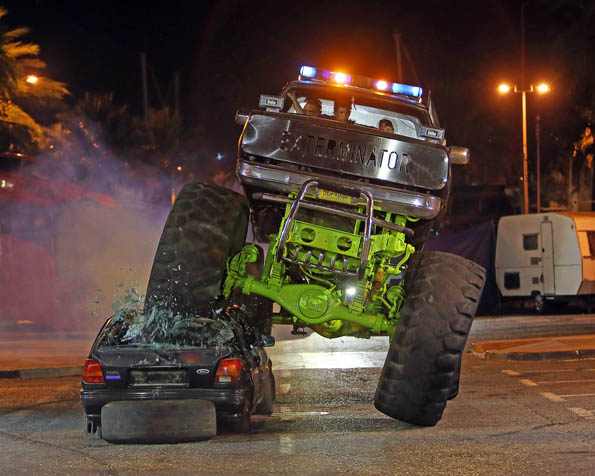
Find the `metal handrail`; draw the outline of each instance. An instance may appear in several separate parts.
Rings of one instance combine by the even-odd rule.
[[[304,200],[302,201],[300,206],[313,210],[332,214],[352,219],[365,220],[367,216],[358,213],[334,208]],[[384,228],[403,233],[412,239],[414,235],[414,230],[410,228],[399,225],[374,217],[374,225]],[[281,204],[288,204],[293,203],[293,199],[286,197],[267,193],[257,192],[252,194],[252,198],[255,200],[261,200],[273,202]]]
[[[410,236],[413,236],[413,230],[378,219],[374,219],[374,201],[373,197],[369,192],[360,190],[360,196],[364,197],[366,201],[366,215],[325,206],[310,202],[304,200],[308,189],[312,186],[318,186],[319,181],[315,179],[310,179],[304,182],[295,199],[262,193],[254,194],[253,198],[258,199],[262,199],[286,204],[291,203],[291,208],[282,229],[276,253],[276,261],[279,262],[283,259],[283,250],[288,237],[290,228],[296,216],[300,206],[349,218],[359,220],[363,220],[365,223],[362,248],[362,254],[357,278],[362,279],[367,265],[371,242],[372,228],[374,224],[405,233]]]

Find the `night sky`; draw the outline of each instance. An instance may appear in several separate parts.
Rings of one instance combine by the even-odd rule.
[[[141,114],[139,52],[144,51],[163,95],[167,92],[174,71],[181,72],[183,113],[187,127],[198,126],[210,143],[204,145],[210,152],[224,150],[230,167],[239,131],[232,121],[235,108],[257,104],[259,93],[277,93],[286,81],[296,78],[300,65],[305,64],[386,79],[395,78],[396,65],[392,29],[400,29],[422,85],[433,90],[439,113],[451,144],[472,146],[475,156],[481,156],[490,142],[505,141],[519,143],[520,103],[518,96],[503,100],[494,92],[498,82],[504,79],[514,83],[520,81],[520,1],[432,1],[416,2],[394,1],[303,1],[284,4],[278,1],[193,1],[145,2],[129,1],[73,2],[67,1],[20,0],[0,2],[9,10],[4,22],[12,26],[29,26],[32,31],[28,38],[41,46],[41,58],[48,63],[48,72],[53,78],[67,83],[73,95],[72,103],[85,92],[115,92],[117,101],[128,104],[133,113]],[[534,83],[546,78],[555,88],[561,88],[568,73],[553,66],[551,42],[560,26],[537,1],[526,8],[527,78]],[[564,101],[561,95],[551,95],[547,102],[530,105],[530,113],[554,111]],[[151,83],[151,102],[154,107],[160,106],[156,89]],[[405,82],[415,83],[411,69],[405,66]],[[470,124],[485,126],[476,130]]]

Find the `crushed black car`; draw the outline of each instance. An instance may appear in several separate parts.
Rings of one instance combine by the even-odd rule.
[[[245,321],[241,307],[233,306],[219,312],[211,318],[186,316],[182,318],[169,311],[154,309],[147,315],[129,310],[119,311],[103,325],[92,347],[85,365],[82,380],[81,400],[86,420],[86,438],[102,438],[102,410],[115,402],[146,401],[197,400],[212,402],[215,406],[218,427],[240,432],[250,431],[251,414],[271,414],[275,393],[275,385],[271,362],[264,348],[274,344],[274,338],[264,335]]]

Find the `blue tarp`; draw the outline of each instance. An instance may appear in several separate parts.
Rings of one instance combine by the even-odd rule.
[[[462,231],[437,235],[430,234],[424,246],[424,250],[432,250],[448,252],[467,258],[486,268],[487,278],[477,314],[494,314],[498,312],[499,294],[495,279],[495,268],[494,270],[496,240],[494,223],[492,221],[472,226]]]

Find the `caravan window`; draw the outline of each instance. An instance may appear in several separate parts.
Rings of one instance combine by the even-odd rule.
[[[590,256],[595,256],[595,231],[587,231],[587,234],[589,245]]]
[[[538,248],[538,234],[526,234],[524,235],[523,236],[523,249],[526,250],[537,250]]]

